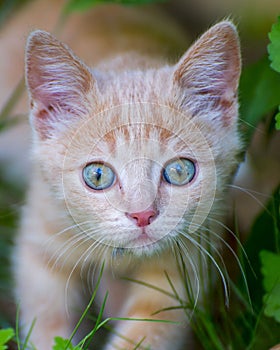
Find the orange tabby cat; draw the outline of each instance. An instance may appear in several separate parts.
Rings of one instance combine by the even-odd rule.
[[[116,332],[109,339],[104,349],[133,349],[140,341],[142,348],[167,350],[178,349],[186,342],[191,346],[191,337],[185,313],[177,308],[179,301],[172,297],[176,289],[177,298],[187,303],[186,280],[190,283],[197,298],[200,286],[206,284],[206,271],[202,282],[198,271],[207,270],[206,258],[200,267],[201,255],[209,258],[208,245],[216,253],[221,243],[226,188],[235,171],[241,145],[237,129],[237,90],[240,71],[240,53],[237,32],[232,22],[224,21],[211,28],[174,65],[170,65],[161,54],[157,57],[154,51],[133,46],[116,53],[113,46],[111,54],[92,69],[87,66],[65,45],[46,32],[37,30],[29,35],[26,51],[26,81],[30,99],[30,119],[33,133],[32,156],[33,167],[28,198],[23,213],[21,228],[16,251],[16,269],[17,293],[21,309],[21,324],[25,335],[34,319],[36,320],[31,339],[39,350],[51,350],[54,335],[69,337],[73,329],[76,311],[82,304],[83,287],[93,284],[99,268],[104,262],[105,269],[100,290],[100,299],[108,291],[106,310],[108,316],[142,319],[142,321],[125,320],[116,322]],[[185,279],[180,273],[177,261],[182,256],[187,269]],[[104,43],[92,40],[92,45],[98,53]],[[179,323],[150,322],[145,319],[174,321]],[[124,280],[123,277],[141,281],[147,285]],[[120,44],[127,39],[117,37]]]

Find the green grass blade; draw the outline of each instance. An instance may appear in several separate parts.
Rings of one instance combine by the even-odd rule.
[[[103,261],[96,285],[91,298],[88,304],[79,320],[72,333],[65,348],[65,350],[67,350],[79,328],[82,322],[85,318],[89,311],[94,301],[100,284],[104,269],[105,264]]]

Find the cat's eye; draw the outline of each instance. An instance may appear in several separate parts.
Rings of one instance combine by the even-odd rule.
[[[114,184],[115,180],[116,177],[114,172],[109,166],[99,162],[95,162],[97,163],[91,163],[85,166],[82,173],[84,181],[85,181],[86,185],[95,190],[102,190],[106,189],[110,187]]]
[[[196,169],[194,162],[186,158],[178,158],[180,159],[173,160],[167,163],[163,171],[163,176],[164,180],[170,184],[174,185],[181,186],[185,185],[191,182],[195,175]]]

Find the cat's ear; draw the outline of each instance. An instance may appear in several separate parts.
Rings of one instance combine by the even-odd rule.
[[[217,119],[217,111],[220,116],[220,122],[224,125],[232,124],[237,118],[237,92],[241,67],[240,49],[238,35],[235,27],[230,21],[224,21],[217,24],[211,28],[194,43],[175,67],[173,78],[173,83],[176,88],[176,98],[181,108],[187,108],[194,116],[199,114],[210,115],[211,119],[211,110],[214,119]]]
[[[26,81],[31,103],[31,115],[33,124],[40,137],[45,138],[52,134],[53,129],[56,127],[57,122],[65,122],[66,119],[86,113],[89,105],[87,98],[89,93],[95,84],[92,75],[88,69],[73,53],[68,47],[60,42],[47,32],[41,31],[34,31],[28,38],[26,50]]]

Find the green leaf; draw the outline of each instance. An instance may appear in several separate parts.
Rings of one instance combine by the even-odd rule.
[[[8,348],[7,347],[5,344],[6,344],[14,337],[15,333],[13,329],[9,328],[5,329],[1,329],[0,332],[0,350],[4,350]]]
[[[56,337],[54,338],[55,344],[53,346],[53,350],[62,350],[66,349],[66,347],[70,349],[72,349],[73,348],[71,342],[69,347],[67,347],[68,341],[69,340],[60,337]]]
[[[127,5],[138,5],[166,1],[164,0],[69,0],[65,8],[65,12],[84,11],[85,11],[98,4],[107,3],[111,3]]]
[[[276,123],[275,128],[276,126],[276,130],[280,130],[280,108],[279,106],[279,111],[276,115],[275,117]]]
[[[278,17],[278,19],[277,23],[273,24],[271,31],[268,36],[271,42],[268,46],[269,58],[271,61],[271,66],[275,71],[280,72],[280,17]]]
[[[278,254],[267,251],[260,251],[260,257],[262,265],[261,271],[263,275],[263,286],[266,292],[264,299],[264,303],[265,307],[264,311],[265,315],[269,317],[273,317],[276,321],[280,323],[280,255]]]
[[[54,338],[55,344],[53,346],[53,350],[81,350],[82,348],[78,346],[73,346],[71,342],[69,342],[69,339],[65,339],[61,337],[56,337]]]

